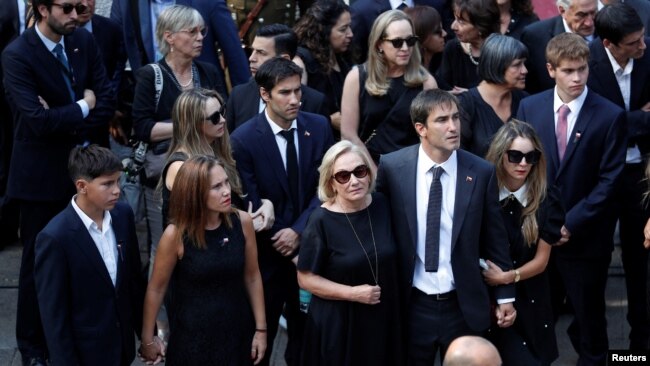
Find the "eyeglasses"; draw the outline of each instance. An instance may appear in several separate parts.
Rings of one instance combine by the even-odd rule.
[[[533,165],[538,163],[541,157],[541,152],[538,150],[534,150],[527,153],[522,152],[517,150],[508,150],[506,151],[508,158],[508,162],[517,164],[521,163],[522,159],[525,158],[527,164]]]
[[[225,115],[226,111],[225,108],[225,104],[222,104],[218,111],[216,111],[211,115],[206,118],[206,121],[210,121],[213,125],[217,125],[222,122],[222,116],[223,118],[223,122],[225,122]]]
[[[415,36],[410,36],[406,38],[397,38],[391,39],[385,38],[382,40],[390,42],[393,46],[393,47],[397,49],[401,49],[405,41],[408,47],[410,47],[414,46],[419,40],[419,37]]]
[[[208,31],[207,27],[198,27],[198,26],[191,29],[182,29],[177,32],[181,32],[186,33],[190,36],[194,38],[197,38],[199,33],[204,37],[206,36]]]
[[[343,170],[338,172],[333,175],[334,180],[335,180],[340,184],[345,184],[349,182],[352,174],[358,179],[364,178],[368,175],[369,171],[369,167],[366,165],[360,165],[356,167],[351,171],[347,171]]]
[[[66,15],[71,13],[73,9],[76,10],[76,14],[81,14],[85,13],[88,9],[89,8],[85,5],[80,3],[75,4],[67,3],[60,4],[54,3],[51,5],[56,6],[61,8],[64,14],[66,14]]]

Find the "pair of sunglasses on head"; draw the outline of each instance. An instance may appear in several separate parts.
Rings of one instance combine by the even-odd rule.
[[[368,174],[370,170],[367,165],[359,165],[351,171],[342,170],[337,172],[333,175],[333,179],[337,181],[340,184],[344,184],[348,183],[353,175],[358,179],[365,178]]]
[[[56,6],[61,8],[64,14],[66,14],[66,15],[71,13],[73,9],[76,10],[76,14],[81,14],[85,13],[88,9],[89,8],[85,5],[80,3],[74,4],[68,3],[56,4],[58,3],[54,3],[51,5]]]
[[[206,118],[206,120],[210,121],[213,125],[217,125],[217,124],[221,123],[221,120],[222,116],[225,122],[226,117],[225,112],[226,114],[225,104],[222,104],[220,108],[211,115]]]
[[[541,151],[535,150],[525,153],[521,151],[517,150],[507,150],[506,152],[508,159],[509,163],[519,164],[525,158],[526,163],[532,165],[537,164],[541,157]]]

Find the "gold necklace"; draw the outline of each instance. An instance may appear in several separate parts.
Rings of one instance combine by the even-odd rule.
[[[367,206],[366,208],[366,214],[367,212],[369,222],[374,251],[375,261],[375,268],[373,269],[372,263],[366,250],[355,230],[348,216],[347,212],[343,211],[347,220],[349,223],[355,236],[365,255],[369,265],[372,276],[375,282],[375,285],[378,286],[378,257],[376,245],[373,228],[372,227],[372,223],[370,215]]]

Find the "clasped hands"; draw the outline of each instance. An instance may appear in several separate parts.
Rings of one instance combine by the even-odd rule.
[[[481,271],[487,283],[492,286],[509,284],[514,282],[513,271],[509,271],[505,272],[501,270],[501,268],[489,260],[485,260],[488,266],[488,270]],[[503,304],[497,304],[496,311],[497,325],[502,328],[510,327],[514,322],[516,318],[516,311],[512,303],[505,303]]]
[[[138,354],[140,360],[148,365],[155,365],[163,361],[165,356],[166,348],[164,343],[158,336],[154,336],[151,342],[141,342]]]

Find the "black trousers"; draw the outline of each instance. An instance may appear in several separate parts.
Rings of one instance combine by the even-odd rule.
[[[434,295],[427,295],[414,287],[411,292],[408,321],[408,334],[407,357],[409,366],[432,366],[439,351],[441,363],[449,345],[455,338],[466,335],[482,335],[470,329],[464,318],[457,298],[455,293],[446,300],[436,300]]]
[[[620,205],[619,222],[619,228],[622,253],[622,261],[624,269],[628,301],[628,308],[627,319],[631,327],[630,338],[630,349],[639,350],[645,350],[650,349],[650,323],[648,317],[648,300],[646,295],[648,283],[647,273],[648,269],[648,252],[643,245],[644,238],[643,231],[647,220],[650,215],[650,211],[643,203],[643,197],[647,187],[647,183],[644,179],[644,172],[645,164],[640,163],[636,164],[626,164],[623,172],[617,201]]]
[[[34,279],[35,241],[38,234],[47,224],[50,220],[65,208],[69,200],[48,202],[34,201],[19,201],[20,211],[20,235],[23,248],[20,271],[16,326],[16,335],[17,343],[23,359],[38,357],[45,359],[47,355],[47,348],[37,298]]]

